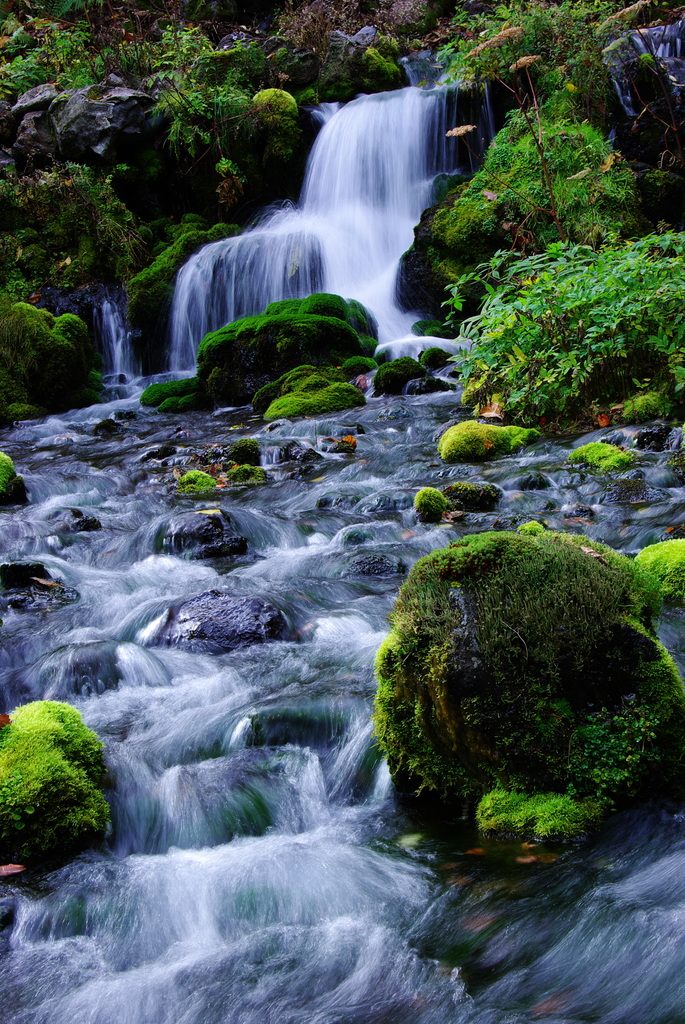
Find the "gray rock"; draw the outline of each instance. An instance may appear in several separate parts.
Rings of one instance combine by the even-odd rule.
[[[184,512],[173,517],[167,526],[161,541],[162,549],[165,553],[184,554],[192,558],[207,558],[241,554],[247,550],[247,540],[233,530],[229,517],[221,509]]]
[[[45,111],[35,111],[25,114],[20,124],[16,139],[11,150],[11,154],[18,163],[29,168],[49,166],[53,161],[56,151],[56,142],[49,113]]]
[[[14,138],[16,126],[16,120],[8,102],[4,101],[0,101],[0,145],[11,143]]]
[[[63,93],[51,104],[50,113],[61,158],[67,160],[91,159],[96,156],[113,163],[119,150],[145,134],[147,129],[147,112],[153,101],[146,93],[122,86],[114,85],[80,89],[70,93]]]
[[[240,648],[282,639],[286,636],[287,628],[285,619],[281,612],[268,602],[258,598],[233,597],[213,590],[196,596],[171,608],[154,642],[161,645],[179,647],[191,651],[214,653],[228,652]]]
[[[4,150],[0,150],[0,171],[15,167],[16,165],[15,161],[11,154]]]
[[[12,114],[19,119],[30,112],[47,110],[55,98],[59,95],[59,91],[55,85],[51,83],[45,83],[34,87],[21,94],[17,101],[11,109]]]
[[[400,560],[393,560],[381,555],[366,555],[355,558],[345,572],[344,576],[366,576],[386,578],[406,573],[407,567]]]

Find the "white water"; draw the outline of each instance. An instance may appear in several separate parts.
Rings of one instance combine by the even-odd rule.
[[[245,315],[260,313],[270,301],[327,291],[361,301],[376,316],[381,344],[405,337],[420,313],[402,313],[395,300],[395,286],[399,258],[412,244],[414,227],[431,201],[435,175],[459,170],[458,141],[445,133],[458,123],[458,93],[455,87],[440,86],[428,89],[411,87],[395,92],[361,96],[337,110],[330,105],[321,113],[324,124],[311,152],[299,205],[271,209],[244,235],[210,244],[191,257],[178,274],[171,316],[170,370],[185,370],[194,368],[197,348],[204,334]],[[487,144],[494,134],[491,110],[486,96],[473,146]]]
[[[125,309],[126,304],[124,295],[108,290],[99,307],[93,307],[93,322],[97,349],[103,355],[105,374],[124,374],[130,378],[137,377],[140,373],[140,365],[133,348],[131,333],[126,322]]]
[[[684,70],[680,64],[685,54],[685,18],[668,25],[661,25],[645,29],[638,29],[627,34],[627,53],[633,52],[637,55],[648,54],[662,61],[668,61],[667,70],[672,82],[682,84]],[[636,106],[633,94],[632,84],[622,65],[621,52],[618,50],[618,65],[614,56],[611,60],[614,85],[620,102],[627,116],[636,116],[641,108]]]

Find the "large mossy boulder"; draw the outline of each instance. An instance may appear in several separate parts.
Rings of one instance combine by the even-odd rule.
[[[17,708],[10,716],[10,724],[0,728],[0,860],[18,860],[29,863],[47,857],[62,857],[79,851],[102,836],[109,818],[109,809],[100,789],[104,774],[102,744],[94,732],[85,726],[78,711],[67,704],[51,701],[38,701]]]
[[[379,35],[372,27],[366,27],[352,37],[337,30],[331,33],[327,52],[319,78],[318,90],[320,100],[347,101],[360,93],[374,93],[396,89],[405,84],[406,80],[404,71],[398,63],[399,46],[392,38]]]
[[[318,293],[303,299],[284,300],[270,304],[262,315],[243,318],[205,336],[199,347],[197,369],[201,386],[216,404],[239,405],[250,401],[257,391],[289,371],[306,364],[314,367],[339,366],[349,357],[363,354],[359,333],[353,324],[360,323],[359,303],[347,302],[339,296]]]
[[[365,397],[359,389],[346,381],[346,374],[342,369],[335,367],[316,367],[312,365],[304,365],[295,368],[259,390],[253,397],[253,410],[268,420],[314,415],[324,415],[365,404]]]
[[[641,550],[636,557],[636,562],[648,570],[659,580],[664,598],[680,603],[685,602],[685,539],[674,539],[650,545]]]
[[[528,796],[561,794],[586,805],[583,814],[597,818],[597,803],[606,808],[633,798],[685,792],[685,695],[674,661],[654,636],[651,621],[659,606],[658,584],[639,564],[587,538],[546,531],[537,536],[498,531],[469,536],[416,562],[403,586],[391,616],[392,629],[377,654],[378,691],[375,714],[377,736],[396,780],[405,789],[433,789],[449,801],[478,800],[496,788]],[[569,834],[560,822],[556,834]]]
[[[439,439],[438,452],[442,460],[447,463],[463,463],[487,461],[499,457],[508,455],[531,443],[539,437],[539,430],[532,428],[528,429],[514,426],[501,427],[469,420],[457,424],[448,428]]]
[[[27,303],[12,303],[0,301],[0,422],[58,412],[99,402],[96,386],[101,382],[94,370],[95,352],[85,323],[72,313],[56,317],[45,309],[38,309]]]

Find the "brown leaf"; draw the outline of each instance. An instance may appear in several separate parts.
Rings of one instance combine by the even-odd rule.
[[[471,855],[486,856],[486,849],[479,847],[475,847],[477,848],[472,848],[466,851],[466,855]]]
[[[599,427],[608,427],[611,423],[611,417],[605,413],[600,413],[597,417],[597,423]]]
[[[492,201],[496,201],[499,195],[489,190],[483,190],[482,194],[487,200]]]
[[[56,588],[63,589],[63,584],[57,581],[51,580],[46,579],[38,577],[30,577],[33,581],[43,586],[51,588]]]
[[[607,156],[600,166],[599,170],[604,173],[608,172],[611,168],[616,160],[617,155],[614,151]]]
[[[531,864],[537,862],[538,858],[536,855],[527,855],[525,856],[518,856],[515,858],[517,863],[522,864]]]
[[[593,549],[587,546],[581,546],[581,550],[585,553],[589,555],[597,560],[601,563],[608,566],[609,563],[607,561],[601,554],[597,552]]]
[[[17,864],[7,864],[5,865],[0,865],[0,877],[3,877],[17,874],[22,872],[26,870],[24,866]]]
[[[5,714],[0,714],[0,729],[11,724],[11,720],[9,715]]]

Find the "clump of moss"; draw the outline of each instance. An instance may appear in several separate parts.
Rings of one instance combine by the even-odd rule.
[[[366,404],[364,396],[356,387],[347,383],[333,383],[316,390],[297,388],[271,402],[264,415],[264,419],[292,418],[302,416],[319,416]]]
[[[657,577],[661,584],[662,592],[664,597],[671,600],[681,602],[685,599],[685,540],[679,539],[673,539],[647,546],[638,553],[636,561]]]
[[[11,458],[4,453],[0,452],[0,504],[8,504],[21,503],[26,501],[26,489],[22,478],[16,474],[14,464]]]
[[[412,334],[420,337],[431,336],[443,337],[444,329],[442,322],[436,319],[430,320],[417,320],[412,326],[411,330]]]
[[[483,796],[477,806],[476,817],[478,826],[483,832],[542,840],[561,839],[579,839],[599,825],[604,809],[600,801],[589,799],[577,800],[565,794],[549,793],[530,795],[497,788]]]
[[[568,457],[568,461],[572,463],[578,463],[603,472],[610,472],[624,469],[630,467],[634,462],[635,454],[604,442],[591,442],[572,451]]]
[[[228,456],[228,460],[241,466],[252,466],[256,467],[260,465],[261,453],[260,443],[256,438],[246,437],[233,442],[229,449]]]
[[[263,158],[265,163],[274,162],[283,163],[291,160],[295,155],[301,141],[302,133],[297,123],[298,113],[297,102],[291,94],[282,89],[270,88],[258,92],[253,98],[251,108],[252,115],[267,137]]]
[[[249,464],[235,466],[226,473],[226,479],[229,484],[263,484],[267,482],[267,475],[265,470],[260,466],[256,466]]]
[[[517,533],[529,536],[538,536],[544,533],[545,529],[544,525],[536,521],[529,521],[518,526]]]
[[[211,476],[203,471],[195,470],[191,470],[180,477],[177,483],[177,492],[183,494],[203,494],[216,489],[216,480]]]
[[[109,818],[109,810],[100,789],[104,773],[102,745],[96,734],[85,726],[78,711],[67,704],[50,701],[37,701],[18,708],[11,714],[11,723],[0,730],[0,860],[18,859],[30,862],[47,856],[68,854],[80,850],[95,840],[103,833]]]
[[[294,391],[307,392],[319,391],[333,383],[346,383],[346,375],[336,367],[319,367],[309,364],[303,364],[292,369],[258,390],[253,397],[252,404],[254,412],[263,416],[273,401]]]
[[[685,791],[685,697],[675,664],[655,637],[651,623],[661,601],[656,581],[640,564],[584,537],[546,531],[536,536],[498,531],[469,536],[416,562],[391,614],[392,631],[377,654],[378,693],[375,714],[377,736],[393,773],[405,788],[432,788],[448,799],[478,799],[495,787],[516,793],[564,795],[576,800],[625,802],[633,798]]]
[[[197,377],[173,380],[151,384],[145,389],[140,397],[141,405],[149,407],[160,407],[169,399],[178,399],[194,395],[199,391],[199,383]]]
[[[632,396],[623,402],[623,417],[627,422],[636,423],[643,423],[669,414],[671,410],[671,404],[668,398],[661,392],[652,391]]]
[[[374,386],[376,394],[401,394],[404,388],[410,380],[426,378],[427,370],[416,360],[410,357],[402,357],[383,364],[379,368],[374,378]]]
[[[352,357],[344,361],[341,368],[347,379],[353,378],[370,372],[378,368],[378,364],[374,358],[363,356]]]
[[[426,487],[419,490],[416,495],[414,501],[414,507],[420,519],[425,522],[432,523],[436,523],[440,521],[444,512],[448,510],[450,506],[448,499],[438,489],[431,487]]]
[[[462,511],[490,511],[495,508],[500,499],[502,492],[497,486],[490,484],[475,484],[463,481],[459,481],[445,487],[442,493],[448,501],[450,509]]]
[[[451,357],[451,354],[439,347],[433,346],[420,354],[419,361],[421,365],[428,369],[437,369],[446,365]]]
[[[539,431],[532,428],[528,429],[514,426],[501,427],[470,420],[455,425],[447,429],[438,442],[438,452],[443,461],[450,463],[485,461],[510,454],[531,443],[539,436]]]

